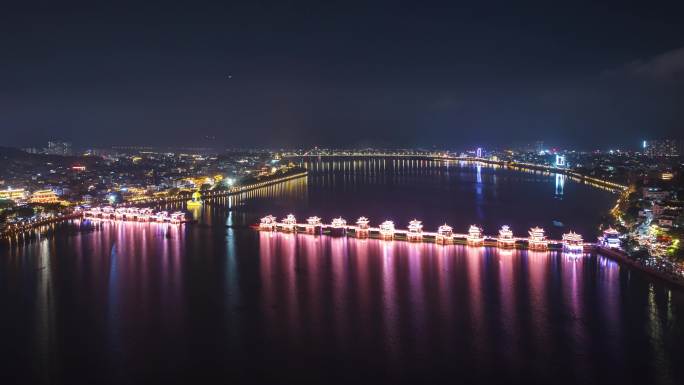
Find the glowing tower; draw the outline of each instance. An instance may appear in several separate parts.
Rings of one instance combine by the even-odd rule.
[[[544,234],[544,230],[539,227],[533,227],[528,232],[529,235],[528,240],[528,246],[531,250],[535,250],[544,251],[548,249],[548,242]]]
[[[305,226],[305,230],[307,234],[316,234],[320,232],[321,226],[321,220],[320,218],[316,216],[312,216],[312,217],[307,218],[307,223]]]
[[[293,214],[288,214],[285,219],[283,219],[281,226],[283,231],[288,232],[296,232],[296,223],[297,225],[296,219]]]
[[[394,238],[394,234],[395,230],[394,223],[391,221],[387,220],[382,223],[379,228],[380,237],[387,240],[391,240]]]
[[[347,226],[346,225],[346,220],[341,217],[338,217],[333,219],[331,225],[331,234],[336,235],[345,235],[346,233]]]
[[[356,223],[357,226],[355,231],[356,237],[361,238],[365,238],[369,237],[369,222],[368,218],[362,216],[362,217],[358,218],[358,219]]]
[[[422,222],[415,219],[411,221],[410,222],[408,227],[407,238],[410,241],[422,241],[423,237],[422,232]]]
[[[482,229],[478,226],[474,225],[471,225],[468,231],[467,240],[467,244],[471,246],[482,246],[484,243],[484,237],[482,233]]]
[[[497,239],[497,243],[498,247],[505,248],[511,248],[515,247],[515,240],[512,232],[508,226],[504,224],[499,231],[499,235]]]
[[[435,242],[439,244],[452,244],[453,242],[453,231],[452,227],[451,227],[446,224],[439,226],[437,233],[435,237]]]
[[[583,240],[582,236],[572,231],[568,233],[562,235],[563,247],[564,251],[572,253],[582,253],[584,249],[583,246]]]

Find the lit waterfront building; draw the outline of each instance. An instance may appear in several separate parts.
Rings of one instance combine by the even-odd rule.
[[[584,249],[583,244],[583,239],[581,235],[572,231],[568,233],[562,235],[563,247],[564,251],[575,253],[582,253]]]
[[[513,233],[507,225],[503,225],[499,231],[499,234],[497,240],[497,246],[504,248],[511,248],[515,247],[515,238],[513,237]]]
[[[528,247],[532,250],[541,250],[543,251],[548,249],[548,242],[544,233],[543,228],[537,227],[533,227],[528,232],[529,235],[528,240]]]
[[[453,231],[452,227],[451,227],[446,224],[439,226],[437,233],[435,237],[435,242],[439,244],[449,244],[453,243]]]
[[[284,220],[283,218],[282,225],[282,230],[286,232],[295,232],[296,230],[296,224],[297,224],[295,216],[292,214],[288,214]]]
[[[380,236],[381,238],[390,240],[394,238],[394,234],[395,230],[394,223],[391,221],[387,220],[380,224],[379,230]]]
[[[621,245],[620,237],[620,233],[616,230],[610,227],[603,231],[603,236],[599,238],[600,244],[605,247],[613,249],[619,249]]]
[[[275,230],[276,224],[276,219],[273,215],[268,215],[260,219],[259,229],[264,230],[268,230],[270,231]]]
[[[32,203],[38,203],[43,204],[56,203],[60,202],[58,197],[53,190],[47,189],[45,190],[39,190],[32,193],[29,202]]]
[[[311,234],[315,234],[319,232],[321,227],[321,220],[320,218],[316,216],[312,216],[312,217],[307,218],[307,224],[305,227],[306,233]]]
[[[355,233],[358,238],[365,238],[369,237],[369,222],[368,218],[362,216],[362,217],[358,218],[357,222],[356,223],[357,227],[356,228]]]
[[[481,227],[475,225],[471,225],[468,231],[467,240],[467,244],[471,246],[482,246],[484,243],[484,238]]]
[[[422,241],[423,236],[422,235],[422,222],[415,219],[409,222],[409,223],[407,235],[407,239],[410,241]]]
[[[26,191],[23,189],[15,189],[9,188],[5,190],[0,190],[0,200],[11,200],[17,202],[24,200],[26,196]]]

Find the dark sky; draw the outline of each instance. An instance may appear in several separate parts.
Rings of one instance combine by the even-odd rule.
[[[28,1],[2,3],[0,20],[0,145],[41,145],[50,138],[68,139],[79,145],[134,144],[244,146],[436,146],[440,148],[459,148],[476,144],[488,146],[541,139],[554,144],[592,148],[621,145],[635,147],[642,138],[681,136],[684,129],[684,6],[644,1],[630,7],[626,2],[485,2],[358,2],[272,2],[252,1],[207,5],[197,1],[132,2],[90,2]]]

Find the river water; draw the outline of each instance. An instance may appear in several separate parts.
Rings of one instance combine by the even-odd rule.
[[[380,159],[372,160],[309,162],[310,176],[217,201],[191,212],[197,223],[179,226],[156,224],[71,222],[33,240],[0,246],[0,383],[40,383],[71,384],[164,382],[169,383],[351,383],[570,383],[675,384],[684,382],[684,293],[599,255],[575,257],[556,252],[505,251],[496,249],[260,232],[248,227],[265,214],[319,215],[325,220],[342,215],[350,221],[364,214],[375,224],[391,218],[400,228],[415,216],[431,231],[446,221],[461,233],[471,224],[480,224],[490,234],[506,223],[521,237],[533,225],[543,226],[553,238],[572,228],[593,240],[601,218],[614,203],[615,194],[556,175],[522,172],[469,164]]]

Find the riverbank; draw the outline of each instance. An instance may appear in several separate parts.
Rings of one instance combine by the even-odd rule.
[[[575,172],[569,169],[550,166],[518,162],[502,161],[498,161],[481,158],[444,157],[439,158],[433,158],[433,160],[444,160],[477,162],[495,165],[516,170],[541,171],[565,175],[575,179],[580,182],[609,189],[615,192],[619,192],[627,190],[628,186],[606,180],[596,178]]]
[[[58,223],[80,218],[84,215],[80,212],[76,212],[65,215],[55,216],[55,217],[39,221],[21,224],[15,224],[11,225],[0,234],[0,241],[9,239],[13,237],[16,237],[42,226]]]
[[[284,157],[305,159],[318,158],[387,158],[414,159],[418,159],[438,161],[452,161],[477,162],[499,166],[516,170],[545,171],[545,172],[562,174],[577,179],[578,181],[617,191],[623,191],[628,189],[628,186],[608,180],[599,179],[564,168],[560,168],[552,166],[510,161],[494,160],[483,158],[470,157],[448,156],[436,154],[409,154],[405,155],[389,154],[350,154],[346,155],[289,155]]]
[[[638,260],[632,258],[626,253],[620,250],[606,248],[599,246],[595,246],[594,251],[610,258],[617,262],[628,266],[673,285],[681,289],[684,289],[684,277],[682,277],[662,271],[653,268],[645,265]]]
[[[299,178],[306,177],[309,173],[298,169],[276,177],[266,177],[245,185],[235,187],[225,190],[210,192],[202,197],[202,199],[213,199],[242,193]],[[14,225],[11,225],[0,233],[0,240],[9,239],[31,231],[41,226],[62,222],[83,217],[82,212],[76,212],[65,215],[58,216],[45,220]],[[184,202],[190,198],[189,194],[188,196],[181,196],[168,199],[154,199],[142,201],[126,202],[120,206],[125,207],[137,206],[145,204],[160,205],[167,203]]]
[[[308,176],[308,171],[300,169],[295,169],[278,175],[263,177],[252,182],[239,186],[232,187],[228,189],[201,191],[201,200],[207,200],[229,196],[238,194],[279,183]],[[125,202],[121,205],[126,206],[153,205],[160,205],[168,203],[173,203],[184,202],[192,198],[192,193],[187,193],[171,197],[152,198],[148,199]]]

